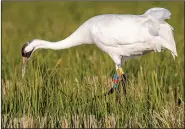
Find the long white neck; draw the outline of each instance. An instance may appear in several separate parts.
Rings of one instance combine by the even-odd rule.
[[[55,42],[51,42],[42,40],[37,40],[39,39],[34,40],[33,43],[31,43],[33,46],[34,47],[37,49],[39,48],[50,49],[56,50],[65,49],[76,46],[84,44],[92,44],[92,40],[88,30],[85,28],[79,27],[81,28],[78,28],[75,32],[65,39],[60,41]]]
[[[34,45],[36,49],[40,48],[49,49],[56,50],[65,49],[76,46],[83,44],[85,43],[81,42],[80,42],[69,39],[71,38],[67,38],[65,39],[60,41],[54,42],[47,41],[43,40],[35,40],[37,41],[33,43],[37,45]]]

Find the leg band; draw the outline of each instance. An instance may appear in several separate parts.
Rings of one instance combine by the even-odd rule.
[[[114,83],[113,87],[116,88],[118,88],[118,80],[119,78],[117,74],[114,74]]]
[[[119,70],[120,75],[124,74],[124,72],[122,68],[117,69]]]

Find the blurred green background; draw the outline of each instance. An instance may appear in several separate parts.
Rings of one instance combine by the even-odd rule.
[[[184,44],[184,2],[2,2],[2,98],[2,127],[113,127],[184,127]],[[122,104],[118,103],[116,99],[117,94],[91,101],[92,97],[102,94],[110,89],[112,85],[112,76],[115,71],[113,62],[109,56],[93,45],[83,45],[60,51],[44,50],[38,50],[32,56],[29,62],[25,78],[21,80],[21,49],[23,44],[33,39],[41,39],[51,41],[58,41],[64,39],[73,32],[84,22],[95,15],[112,13],[119,14],[142,14],[151,7],[161,7],[169,9],[172,14],[171,19],[167,22],[174,27],[174,33],[177,49],[178,57],[174,60],[169,51],[158,53],[151,53],[141,57],[127,61],[124,68],[128,78],[127,90],[128,104],[122,93]]]

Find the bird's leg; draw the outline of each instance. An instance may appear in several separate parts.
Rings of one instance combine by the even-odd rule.
[[[126,76],[122,68],[123,67],[118,67],[117,71],[118,72],[114,74],[114,82],[113,86],[108,93],[108,95],[113,93],[116,88],[117,90],[119,81],[120,79],[123,87],[124,96],[125,95],[126,97]]]
[[[113,81],[114,82],[113,86],[108,93],[109,94],[111,94],[115,91],[114,90],[118,88],[119,79],[121,76],[120,77],[121,74],[120,73],[122,73],[123,69],[121,72],[119,72],[119,69],[116,70],[118,71],[114,74]],[[121,70],[121,69],[120,68],[120,70]]]
[[[117,89],[117,93],[116,98],[117,100],[121,105],[122,101],[120,91],[120,87],[118,87],[120,80],[122,83],[122,75],[124,75],[124,74],[123,70],[121,66],[117,66],[116,70],[117,68],[116,72],[117,71],[115,75],[114,76],[114,83],[113,88],[116,89]]]
[[[119,77],[121,80],[123,88],[124,95],[126,96],[126,76],[122,68],[120,66],[118,69]]]
[[[108,95],[113,93],[116,88],[118,88],[118,86],[119,78],[117,73],[115,73],[113,78],[113,82],[114,82],[113,86],[108,93]]]

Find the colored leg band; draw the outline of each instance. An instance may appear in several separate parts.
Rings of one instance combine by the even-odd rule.
[[[119,68],[119,72],[121,75],[125,73],[124,72],[122,68]]]
[[[118,79],[118,75],[116,74],[114,74],[114,79]]]
[[[116,74],[114,74],[114,83],[113,87],[116,88],[118,87],[118,75]]]
[[[118,88],[118,83],[117,83],[113,85],[114,88]]]

